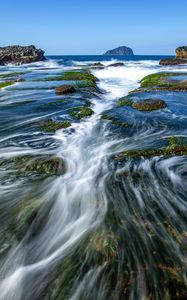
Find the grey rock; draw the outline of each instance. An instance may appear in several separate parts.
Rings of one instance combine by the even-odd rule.
[[[17,64],[31,63],[39,61],[43,61],[46,60],[46,59],[44,55],[44,51],[41,49],[37,49],[34,45],[26,46],[20,46],[16,45],[14,46],[0,47],[0,65],[5,65],[10,63]]]
[[[122,47],[118,47],[114,49],[110,50],[109,50],[103,55],[134,55],[133,50],[131,48],[124,46],[120,46]]]

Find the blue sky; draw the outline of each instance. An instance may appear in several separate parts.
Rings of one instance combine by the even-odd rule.
[[[135,54],[173,54],[177,46],[187,44],[187,0],[100,0],[41,0],[10,0],[1,2],[0,29],[0,46],[11,44],[20,44],[24,45],[33,44],[46,50],[46,54],[101,54],[107,50],[118,46],[125,45],[129,46],[134,50]]]

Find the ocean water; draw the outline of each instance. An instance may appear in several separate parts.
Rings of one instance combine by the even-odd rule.
[[[159,66],[160,56],[131,56],[127,57],[93,56],[48,56],[47,61],[19,66],[12,65],[0,67],[0,77],[11,72],[21,72],[17,77],[25,79],[0,90],[0,270],[0,300],[33,300],[37,299],[64,300],[99,300],[120,299],[141,300],[186,299],[187,201],[187,157],[183,156],[143,158],[127,158],[119,163],[114,159],[121,151],[167,147],[168,137],[181,138],[184,144],[187,140],[187,111],[186,92],[159,91],[135,95],[135,101],[149,97],[163,99],[167,105],[165,109],[152,112],[140,112],[130,107],[118,107],[117,100],[140,86],[140,80],[147,75],[162,71],[181,72],[181,76],[187,76],[187,66]],[[97,85],[101,93],[78,90],[75,94],[62,96],[55,95],[54,87],[72,82],[44,81],[43,79],[61,74],[69,70],[86,70],[92,63],[102,62],[106,68],[89,70],[99,79]],[[46,171],[42,174],[27,167],[27,160],[19,161],[26,156],[42,161],[47,157],[56,157],[64,162],[65,172],[56,173]],[[49,119],[60,121],[69,120],[71,127],[53,132],[45,132],[41,127],[44,121]],[[70,112],[81,106],[90,106],[94,113],[89,117],[79,120],[72,116]],[[106,114],[116,119],[115,123],[101,119],[102,114]],[[118,61],[125,63],[120,67],[108,67]]]

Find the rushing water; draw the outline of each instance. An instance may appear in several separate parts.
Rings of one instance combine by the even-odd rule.
[[[69,299],[73,300],[92,299],[104,300],[113,299],[186,299],[187,294],[177,296],[178,285],[183,293],[186,280],[186,253],[187,217],[186,200],[187,158],[183,156],[130,159],[118,164],[112,157],[123,150],[153,148],[164,144],[168,136],[187,137],[187,116],[186,93],[157,92],[156,97],[162,97],[169,105],[162,111],[148,113],[138,112],[126,107],[117,108],[116,103],[118,99],[139,86],[139,80],[149,74],[164,70],[187,72],[187,67],[159,67],[159,57],[132,57],[125,61],[125,66],[92,70],[93,74],[99,79],[98,86],[104,92],[99,95],[74,95],[60,105],[46,105],[58,99],[51,87],[58,86],[59,82],[30,81],[53,75],[67,70],[84,68],[91,63],[101,61],[106,65],[118,60],[104,57],[80,57],[50,57],[48,61],[29,65],[0,67],[1,74],[12,71],[24,71],[25,82],[20,82],[0,92],[0,158],[2,162],[0,166],[0,215],[1,219],[0,232],[1,249],[0,254],[0,299],[14,300],[53,299]],[[12,164],[6,165],[3,160],[28,154],[34,156],[54,155],[65,160],[66,173],[59,176],[39,177],[32,173],[15,176]],[[59,130],[53,134],[43,133],[37,125],[47,118],[62,120],[68,117],[72,124],[71,128]],[[68,115],[68,109],[81,105],[86,101],[91,102],[95,114],[78,122]],[[101,114],[106,111],[118,119],[131,123],[131,128],[122,128],[100,119]],[[34,207],[34,211],[28,220],[27,215]]]

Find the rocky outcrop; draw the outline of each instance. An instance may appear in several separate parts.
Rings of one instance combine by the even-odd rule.
[[[68,85],[64,85],[56,87],[55,92],[56,90],[56,94],[60,95],[63,94],[67,94],[74,93],[75,91],[75,90],[74,86]]]
[[[174,65],[187,64],[187,46],[181,46],[183,47],[179,47],[175,50],[176,54],[176,57],[174,58],[169,58],[163,59],[160,61],[160,65]]]
[[[14,64],[18,64],[31,63],[39,61],[43,61],[46,59],[44,55],[44,51],[41,49],[36,49],[36,47],[32,45],[30,46],[16,46],[18,45],[14,46],[0,47],[0,65],[5,65],[10,63]]]
[[[118,47],[114,49],[110,50],[109,50],[103,55],[134,55],[133,50],[131,48],[124,46],[120,46],[122,47]]]
[[[120,62],[118,63],[114,63],[107,66],[109,67],[121,67],[125,66],[125,64]]]
[[[181,46],[183,47],[178,47],[176,50],[176,58],[185,59],[187,59],[187,46]]]

